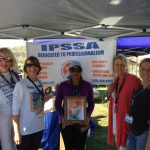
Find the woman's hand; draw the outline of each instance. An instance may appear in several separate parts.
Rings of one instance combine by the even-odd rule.
[[[14,140],[16,144],[16,145],[20,145],[21,143],[21,136],[20,132],[16,132],[14,135]]]
[[[55,98],[55,97],[51,95],[46,95],[48,96],[44,96],[44,102],[45,102],[51,99],[51,98]]]
[[[90,117],[87,116],[87,120],[82,124],[85,126],[89,126],[90,122],[89,123]]]
[[[89,129],[90,127],[90,122],[88,117],[87,116],[87,121],[83,124],[81,128],[80,127],[81,132],[83,132]]]
[[[64,126],[68,125],[64,118],[65,117],[61,118],[62,125]]]
[[[19,129],[20,116],[18,115],[13,115],[13,119],[12,117],[13,122],[14,134],[14,140],[16,144],[17,145],[21,144],[21,135]]]
[[[65,126],[72,125],[74,125],[65,121],[67,120],[65,120],[64,117],[61,118],[62,127],[65,128]]]

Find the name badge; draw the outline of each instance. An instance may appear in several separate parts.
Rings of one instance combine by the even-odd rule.
[[[125,119],[126,122],[130,124],[134,123],[133,122],[133,116],[128,116],[130,115],[126,114]]]

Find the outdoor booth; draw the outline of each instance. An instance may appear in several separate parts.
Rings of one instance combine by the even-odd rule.
[[[124,54],[127,56],[137,56],[149,53],[149,48],[139,47],[140,45],[133,45],[129,47],[124,44],[129,43],[122,37],[127,36],[150,36],[150,16],[149,18],[150,10],[150,3],[146,0],[127,1],[119,0],[100,1],[78,0],[73,1],[65,0],[0,0],[0,15],[1,13],[0,22],[0,39],[22,39],[28,42],[29,40],[38,39],[65,39],[69,37],[70,41],[40,42],[27,43],[27,49],[28,55],[34,55],[38,57],[42,64],[43,70],[40,75],[40,79],[44,80],[45,84],[51,86],[67,78],[68,76],[68,66],[70,62],[69,60],[76,60],[81,61],[83,68],[86,68],[84,74],[85,79],[89,81],[94,85],[107,85],[113,82],[113,76],[111,62],[113,56],[119,53]],[[127,39],[132,43],[134,39]],[[150,43],[144,38],[142,44],[146,41]],[[123,46],[119,45],[123,40]],[[117,41],[117,50],[116,47],[116,37]],[[51,71],[55,68],[58,68],[54,71]],[[84,39],[88,37],[88,41]]]
[[[82,64],[85,69],[85,73],[82,74],[86,79],[96,85],[107,85],[113,82],[112,77],[113,77],[112,73],[112,69],[111,62],[114,55],[118,54],[122,54],[128,57],[134,56],[137,57],[143,55],[149,54],[150,52],[149,46],[150,46],[149,41],[150,37],[120,37],[116,39],[114,38],[106,40],[101,41],[93,39],[87,39],[83,38],[75,39],[50,39],[36,40],[32,43],[27,43],[27,53],[30,57],[30,55],[34,55],[38,57],[41,62],[44,71],[41,72],[39,77],[45,82],[45,85],[50,85],[52,86],[68,78],[68,67],[71,61],[78,61]],[[53,132],[52,136],[56,136],[54,132],[59,132],[55,128],[57,124],[53,124],[55,118],[55,122],[58,122],[56,114],[48,113],[45,117],[49,123],[46,128],[49,129]],[[62,137],[60,141],[60,146],[63,147]],[[51,136],[50,132],[45,136]],[[53,73],[54,68],[58,68],[54,71]],[[88,69],[87,67],[88,64]]]

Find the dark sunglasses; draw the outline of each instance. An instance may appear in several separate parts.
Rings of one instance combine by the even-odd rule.
[[[31,67],[40,67],[39,64],[26,64],[25,66],[30,68]]]
[[[82,69],[80,68],[71,68],[69,71],[72,73],[76,72],[77,73],[81,73],[82,71]]]
[[[4,57],[0,56],[0,62],[5,61],[5,62],[9,62],[13,59],[10,57]]]

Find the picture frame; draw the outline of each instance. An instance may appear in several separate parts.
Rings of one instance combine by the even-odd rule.
[[[71,124],[86,124],[87,122],[86,107],[86,97],[80,96],[66,96],[64,99],[64,123],[68,125]]]
[[[33,112],[41,113],[44,109],[44,100],[41,94],[39,93],[38,93],[32,92],[34,93],[30,93],[30,111]]]

